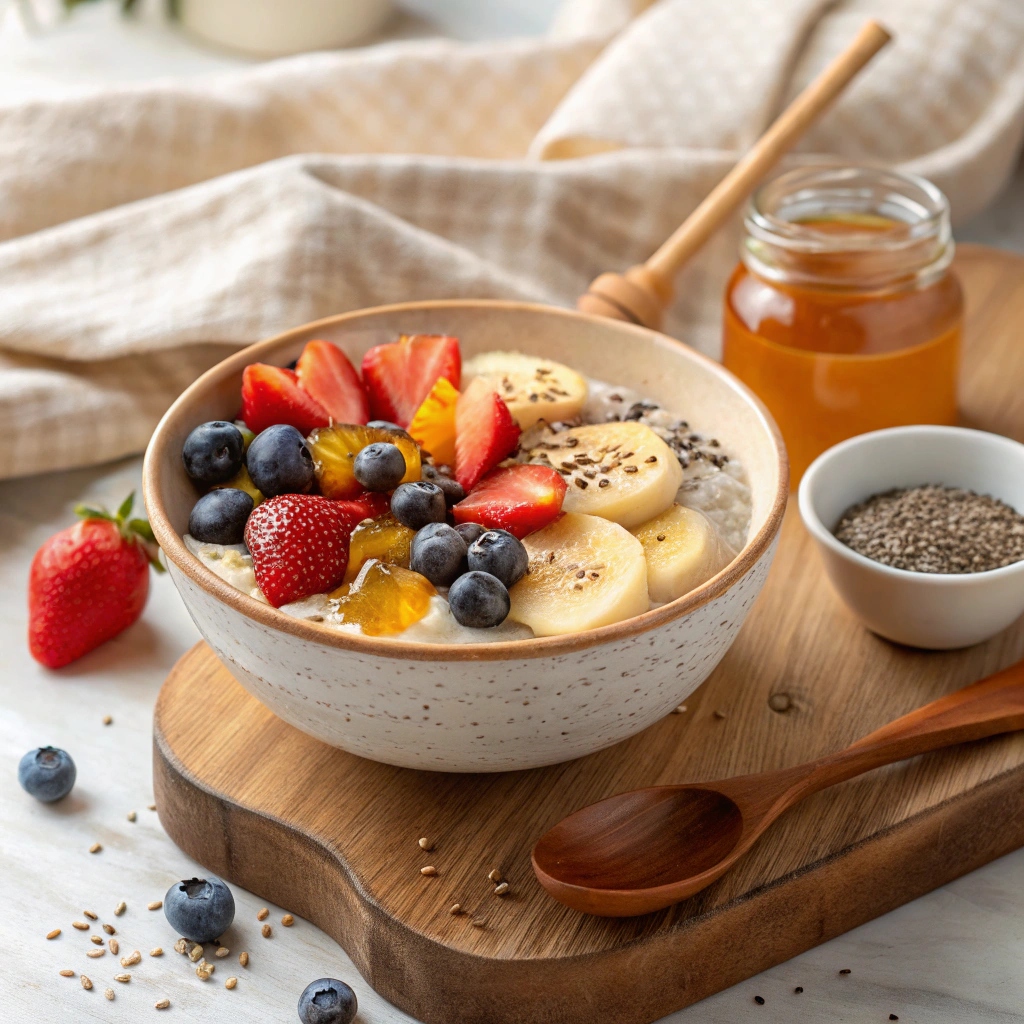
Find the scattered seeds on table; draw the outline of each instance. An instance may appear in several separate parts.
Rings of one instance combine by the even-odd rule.
[[[294,923],[294,916],[291,914],[286,914],[282,916],[281,922],[282,926],[287,927],[291,927]]]
[[[137,813],[133,810],[128,812],[126,816],[128,821],[134,823],[137,818]]]
[[[109,935],[113,935],[116,934],[116,930],[111,924],[104,923],[102,926],[103,931]]]
[[[898,1021],[899,1017],[895,1014],[890,1013],[888,1020],[893,1021]]]
[[[794,994],[799,994],[803,993],[804,990],[802,986],[796,986],[794,990]]]
[[[89,847],[89,851],[92,855],[102,851],[102,846],[99,842],[95,842]]]
[[[715,710],[713,714],[716,719],[720,720],[724,720],[726,717],[726,713],[720,710]]]
[[[156,947],[151,949],[149,953],[149,957],[158,957],[163,955],[163,951],[162,947]]]
[[[204,950],[202,944],[195,943],[188,949],[188,957],[193,964],[202,958]]]
[[[135,950],[129,955],[121,959],[120,963],[122,967],[128,967],[133,966],[141,962],[142,956],[141,951]]]
[[[175,943],[173,948],[176,952],[183,955],[187,953],[188,943],[185,938],[181,937]]]
[[[93,982],[84,974],[80,976],[81,986],[82,984],[83,989],[90,990],[93,988]]]
[[[452,915],[458,915],[463,913],[463,909],[460,903],[456,903],[451,906],[449,913]]]
[[[161,909],[162,905],[162,900],[151,901],[151,902],[147,904],[147,910],[153,911]]]
[[[272,926],[268,923],[264,923],[261,930],[261,933],[264,938],[270,938],[272,935]]]
[[[423,850],[428,852],[434,850],[434,844],[428,837],[421,837],[418,841],[418,846]]]
[[[258,921],[262,921],[266,920],[270,913],[268,908],[264,907],[258,911],[256,916]]]
[[[98,935],[90,935],[90,941],[95,945],[102,945],[103,941],[102,937]]]
[[[765,1001],[763,997],[757,994],[754,998],[754,1002],[759,1005],[764,1005]]]
[[[86,954],[87,957],[92,958],[98,958],[103,956],[106,954],[106,950],[103,948],[98,948],[88,951]]]
[[[118,940],[114,938],[110,938],[108,941],[108,945],[110,952],[114,955],[118,955],[119,951],[119,945]]]
[[[84,910],[83,915],[87,918],[93,921],[98,920],[98,916],[93,912],[89,910]]]
[[[507,894],[509,890],[509,882],[502,882],[498,884],[494,890],[494,894],[498,896],[503,896]]]
[[[60,976],[69,978],[75,976],[75,971],[70,969],[64,969],[59,972]]]
[[[230,954],[230,948],[222,946],[217,948],[215,952],[215,956],[219,958],[224,958]]]
[[[46,939],[51,940],[57,938],[62,932],[60,928],[55,928],[46,934]]]
[[[129,983],[131,980],[131,973],[119,973],[114,976],[114,980],[120,983]]]
[[[244,951],[239,953],[239,962],[242,967],[247,967],[249,962],[249,954]]]
[[[148,806],[147,804],[147,809],[151,811],[156,811],[156,805],[154,804],[149,804]]]
[[[471,922],[472,926],[478,928],[485,928],[487,921],[483,918],[474,918]]]
[[[229,977],[225,982],[225,988],[230,990],[235,988],[237,984],[237,977]]]
[[[684,704],[681,704],[674,709],[672,713],[680,715],[686,713],[688,707]]]
[[[90,925],[88,923],[80,921],[72,921],[72,927],[78,930],[86,931],[90,929]]]
[[[104,993],[106,1000],[113,1001],[115,997],[114,989],[107,987]]]
[[[104,715],[102,721],[104,725],[108,725],[112,724],[113,720],[112,715],[106,714],[108,715]]]
[[[207,981],[212,975],[214,971],[214,965],[209,963],[204,959],[196,968],[196,975],[203,981]]]
[[[123,900],[117,904],[114,910],[115,916],[121,916],[125,912],[126,908],[126,904]]]
[[[163,998],[154,1004],[156,1009],[160,1010],[169,1008],[171,1004],[169,999]]]
[[[852,973],[850,969],[841,969],[839,972],[840,975],[848,975]]]
[[[500,883],[502,880],[501,872],[497,869],[492,869],[487,876],[490,881],[496,884]]]
[[[432,865],[428,865],[421,868],[420,873],[425,876],[431,877],[437,875],[438,871],[436,867]]]

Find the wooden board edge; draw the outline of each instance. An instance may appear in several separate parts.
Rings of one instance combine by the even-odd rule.
[[[353,878],[344,863],[323,845],[272,816],[243,807],[197,780],[171,750],[161,730],[159,700],[154,720],[154,789],[161,822],[171,839],[190,856],[220,876],[311,921],[341,944],[372,989],[425,1024],[589,1024],[596,1016],[623,1024],[646,1024],[744,980],[924,894],[1024,844],[1024,768],[1010,770],[983,785],[759,889],[683,926],[612,950],[576,956],[514,960],[490,958],[447,947],[391,917]],[[738,934],[748,937],[740,948],[731,938]]]

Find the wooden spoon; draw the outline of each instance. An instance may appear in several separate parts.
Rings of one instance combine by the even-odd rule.
[[[584,312],[633,322],[659,330],[663,312],[672,299],[672,281],[679,270],[738,207],[764,176],[799,139],[826,107],[830,105],[852,79],[891,38],[891,34],[876,21],[868,21],[849,46],[832,61],[800,94],[662,246],[643,264],[635,266],[623,274],[605,273],[596,278],[576,305]]]
[[[844,750],[798,766],[706,783],[653,787],[619,794],[574,812],[543,835],[534,848],[531,861],[538,879],[552,896],[576,910],[603,916],[634,916],[658,910],[689,897],[715,881],[744,854],[776,818],[806,796],[870,770],[937,749],[1024,728],[1024,661],[931,703],[874,732]]]

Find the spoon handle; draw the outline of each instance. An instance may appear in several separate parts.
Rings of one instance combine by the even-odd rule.
[[[854,777],[866,771],[931,751],[1024,728],[1024,660],[1004,670],[917,709],[871,733],[845,749],[821,759],[799,784],[800,797]]]

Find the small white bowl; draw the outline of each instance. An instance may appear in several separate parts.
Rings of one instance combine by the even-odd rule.
[[[817,543],[830,582],[848,607],[874,632],[890,640],[913,647],[939,650],[961,648],[981,642],[1004,630],[1024,612],[1024,562],[973,574],[930,574],[892,568],[861,555],[838,540],[832,533],[846,509],[880,492],[929,484],[959,487],[998,498],[1020,512],[1024,510],[1024,445],[1003,436],[964,428],[922,425],[887,429],[856,436],[827,450],[810,465],[799,487],[799,508],[804,524]]]

